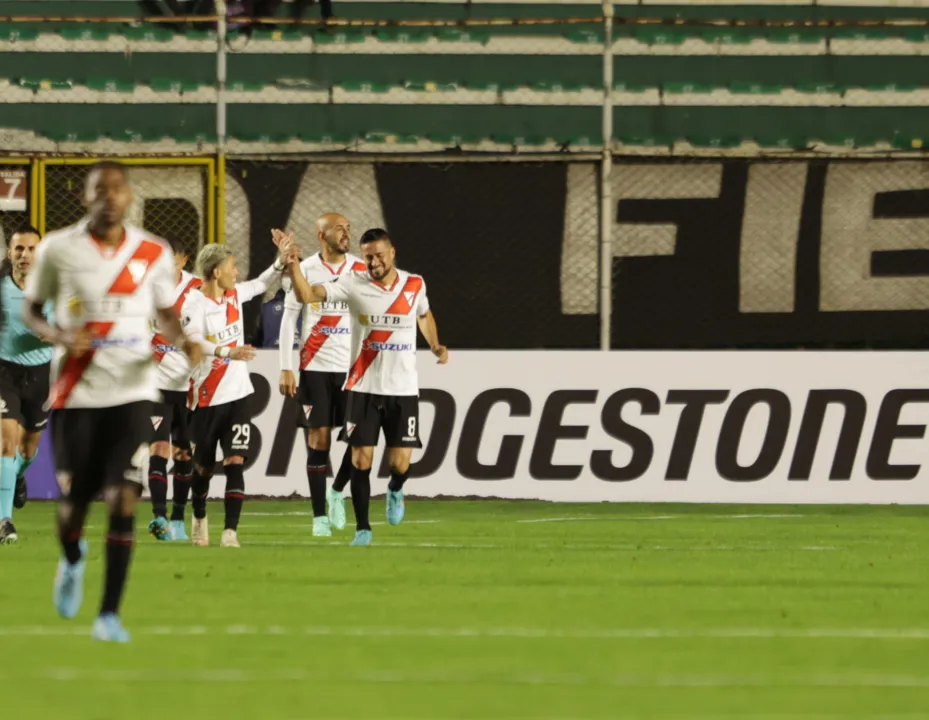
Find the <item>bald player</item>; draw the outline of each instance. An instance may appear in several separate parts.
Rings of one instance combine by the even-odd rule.
[[[343,426],[345,404],[343,388],[350,362],[350,321],[348,305],[344,301],[301,303],[292,289],[288,288],[280,330],[280,392],[286,396],[296,397],[301,406],[297,426],[304,428],[308,451],[306,468],[314,518],[313,536],[322,537],[331,536],[331,528],[343,529],[346,521],[343,491],[351,476],[351,452],[346,449],[332,488],[327,494],[326,483],[333,428]],[[317,237],[319,251],[299,264],[299,271],[309,284],[327,282],[351,271],[364,271],[365,263],[347,252],[350,244],[350,223],[343,215],[328,212],[317,219]],[[292,367],[294,339],[298,316],[303,312],[299,358],[299,386]],[[273,233],[277,243],[286,236],[276,229]]]

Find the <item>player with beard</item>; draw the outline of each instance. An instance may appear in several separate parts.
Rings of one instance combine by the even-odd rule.
[[[419,437],[418,378],[416,368],[417,326],[440,364],[448,362],[448,349],[439,343],[436,323],[429,306],[424,278],[395,268],[396,249],[384,229],[370,229],[362,235],[360,248],[367,272],[350,271],[323,284],[310,285],[293,260],[288,269],[296,295],[301,302],[347,302],[352,318],[352,362],[345,384],[348,395],[344,430],[352,450],[351,497],[357,524],[353,546],[370,546],[372,535],[369,519],[370,475],[374,451],[380,432],[384,432],[391,475],[387,493],[387,520],[390,525],[399,525],[405,514],[403,488],[408,476],[412,450],[422,447]]]
[[[0,460],[0,545],[17,542],[18,534],[12,521],[13,509],[24,507],[27,497],[25,473],[35,458],[41,436],[47,424],[48,412],[44,406],[48,398],[50,365],[53,346],[34,335],[23,323],[24,287],[41,238],[38,231],[26,225],[9,238],[7,253],[11,272],[0,280],[0,304],[4,310],[3,327],[0,333],[0,409],[2,413],[2,456]],[[51,317],[51,303],[47,303],[44,312]]]
[[[171,249],[161,240],[123,221],[134,198],[125,167],[112,161],[95,164],[86,177],[84,200],[89,216],[74,226],[52,233],[42,242],[26,284],[25,322],[36,335],[49,338],[56,345],[52,368],[52,438],[57,478],[63,494],[58,515],[58,533],[63,552],[55,579],[54,602],[60,615],[72,619],[80,609],[88,547],[82,536],[89,505],[102,489],[109,508],[104,591],[99,615],[93,626],[92,637],[103,641],[128,642],[129,636],[117,616],[128,572],[134,540],[135,507],[141,491],[151,436],[152,403],[159,399],[151,347],[151,321],[154,316],[163,335],[198,363],[203,350],[184,335],[173,307],[175,280]],[[43,304],[54,299],[57,325],[50,325],[43,315]]]
[[[348,305],[344,302],[301,303],[292,289],[287,293],[280,328],[280,392],[286,396],[296,397],[301,406],[297,425],[304,428],[308,451],[306,468],[313,513],[313,536],[331,536],[331,527],[343,529],[346,521],[343,492],[351,477],[351,447],[346,449],[332,488],[327,493],[326,481],[333,428],[343,426],[345,403],[343,387],[350,362],[350,321]],[[324,282],[348,272],[366,270],[363,261],[347,252],[350,244],[350,224],[343,215],[328,212],[317,219],[319,251],[299,264],[299,272],[310,284]],[[303,311],[298,386],[292,369],[293,341],[300,312]],[[292,243],[293,237],[274,229],[273,236],[278,244],[286,237]]]
[[[152,419],[154,440],[150,447],[149,472],[149,486],[154,517],[147,530],[158,540],[188,540],[184,524],[185,509],[190,489],[192,473],[189,431],[191,369],[186,357],[159,332],[156,325],[152,342],[157,371],[157,383],[163,399],[153,407]],[[178,316],[189,293],[202,285],[202,281],[184,269],[190,257],[184,244],[175,236],[168,238],[173,254],[176,282],[173,308]],[[174,444],[173,485],[173,505],[170,525],[167,519],[167,464]]]
[[[249,397],[254,391],[249,375],[247,362],[255,357],[255,348],[242,344],[244,336],[241,308],[244,303],[264,293],[275,275],[283,271],[295,248],[289,241],[279,244],[280,255],[273,265],[252,280],[239,283],[235,256],[224,245],[206,245],[198,254],[197,264],[203,283],[200,289],[189,294],[182,308],[182,323],[192,339],[200,343],[207,355],[193,375],[197,408],[194,414],[191,435],[193,447],[194,471],[191,490],[194,516],[190,538],[195,546],[208,546],[207,498],[216,460],[217,444],[222,448],[225,479],[225,524],[221,539],[221,547],[240,547],[237,530],[245,495],[244,463],[250,453],[251,413]]]

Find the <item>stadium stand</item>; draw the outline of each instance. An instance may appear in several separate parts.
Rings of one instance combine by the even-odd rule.
[[[320,28],[315,26],[262,28],[246,34],[233,31],[228,40],[227,116],[230,150],[245,149],[251,144],[340,146],[358,142],[447,146],[463,142],[573,149],[601,141],[603,27],[593,23],[537,26]],[[616,24],[614,36],[614,119],[618,145],[664,146],[679,141],[717,148],[750,141],[764,147],[797,149],[817,145],[920,147],[929,122],[929,31],[919,27],[674,27]],[[46,151],[67,140],[202,145],[216,137],[216,32],[209,27],[83,23],[4,23],[0,24],[0,91],[8,148]],[[734,7],[692,6],[617,6],[619,16],[788,20],[929,17],[924,9],[815,7],[809,6]],[[598,5],[508,4],[478,5],[352,3],[342,6],[340,17],[396,20],[422,18],[597,16]],[[136,2],[67,2],[69,15],[137,15]],[[3,9],[13,14],[29,3],[8,2]],[[109,106],[105,115],[93,110],[99,102]]]

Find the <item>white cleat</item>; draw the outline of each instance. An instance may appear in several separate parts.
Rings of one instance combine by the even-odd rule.
[[[199,546],[204,547],[209,545],[209,538],[208,519],[206,518],[200,519],[194,518],[192,522],[191,533],[191,539],[194,546]]]
[[[239,548],[240,544],[237,537],[237,531],[230,529],[225,529],[222,534],[221,541],[221,547],[226,547]]]

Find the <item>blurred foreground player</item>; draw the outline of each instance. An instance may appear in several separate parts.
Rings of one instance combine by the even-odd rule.
[[[50,338],[56,345],[52,368],[53,448],[58,482],[63,493],[58,516],[59,537],[63,551],[54,584],[54,603],[62,617],[73,618],[80,608],[88,547],[82,536],[89,504],[102,489],[109,508],[104,594],[99,614],[93,626],[92,638],[123,643],[130,640],[117,615],[129,567],[134,537],[135,506],[141,491],[150,440],[152,403],[159,398],[151,349],[151,320],[155,316],[163,334],[195,362],[201,360],[202,349],[185,337],[173,309],[175,281],[171,250],[163,241],[123,222],[133,196],[124,166],[107,161],[94,166],[87,175],[84,198],[89,216],[75,225],[50,234],[41,245],[26,285],[25,322],[37,335]],[[42,313],[44,302],[54,299],[57,325],[49,325]]]
[[[154,441],[150,447],[149,472],[149,485],[154,518],[148,526],[149,533],[159,540],[188,541],[185,526],[185,510],[190,490],[192,471],[189,431],[191,368],[186,356],[160,332],[156,323],[152,343],[156,367],[156,383],[163,399],[154,405],[151,419],[154,432]],[[185,245],[176,236],[168,239],[173,255],[175,273],[174,310],[178,317],[189,293],[202,285],[202,281],[184,269],[190,258]],[[173,484],[173,505],[170,525],[167,519],[167,464],[174,444]]]
[[[193,545],[208,546],[207,498],[216,460],[216,446],[221,446],[226,479],[225,502],[225,524],[221,539],[221,547],[240,547],[237,530],[245,495],[244,463],[249,454],[251,435],[251,410],[248,398],[254,392],[246,362],[255,357],[255,348],[243,344],[244,331],[241,313],[242,304],[265,293],[274,275],[284,270],[290,249],[282,246],[280,257],[257,278],[239,284],[235,257],[225,246],[214,244],[203,247],[198,255],[197,266],[203,281],[201,288],[189,293],[182,309],[182,324],[192,339],[199,343],[208,355],[194,372],[194,389],[198,406],[193,416],[191,437],[193,446],[194,472],[192,483],[192,502],[194,515],[191,534]]]
[[[372,228],[362,235],[360,250],[368,272],[352,271],[321,285],[308,284],[294,260],[289,269],[296,295],[303,302],[347,302],[353,322],[352,336],[352,363],[345,385],[348,395],[344,431],[352,450],[351,495],[357,523],[356,535],[351,544],[357,546],[371,545],[372,536],[369,515],[371,466],[380,431],[384,432],[391,475],[387,493],[387,520],[390,525],[398,525],[406,514],[402,488],[407,479],[413,448],[422,448],[419,432],[418,378],[416,368],[417,325],[441,365],[448,361],[448,349],[439,343],[436,323],[429,306],[424,278],[398,269],[394,265],[396,251],[386,231]]]
[[[23,322],[24,289],[40,240],[39,231],[25,225],[10,237],[7,250],[11,272],[0,280],[0,303],[3,309],[3,325],[0,331],[0,408],[2,412],[2,456],[0,460],[0,545],[17,542],[18,534],[12,520],[13,509],[25,506],[27,495],[25,472],[35,458],[41,436],[47,424],[48,414],[45,405],[48,398],[50,364],[52,357],[52,346],[32,333]],[[47,303],[44,310],[47,317],[51,317],[52,303]]]
[[[326,481],[333,428],[343,426],[345,405],[344,384],[351,357],[349,304],[343,302],[301,303],[292,288],[286,296],[280,331],[280,390],[283,395],[297,398],[302,411],[298,417],[298,425],[306,430],[308,482],[313,512],[313,536],[331,536],[330,527],[344,529],[346,520],[343,492],[351,477],[351,447],[346,448],[332,488],[327,493]],[[316,220],[319,251],[300,263],[297,271],[311,284],[325,282],[350,271],[364,272],[366,268],[361,260],[347,252],[350,244],[350,223],[344,216],[329,212]],[[303,311],[298,386],[292,368],[292,341],[300,312]],[[275,241],[293,240],[279,230],[273,230]]]

